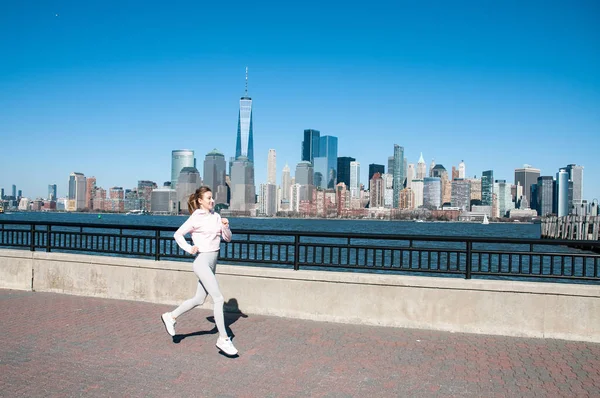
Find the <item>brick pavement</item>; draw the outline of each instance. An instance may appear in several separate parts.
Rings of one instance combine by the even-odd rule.
[[[178,321],[176,339],[167,335],[159,318],[161,313],[174,307],[148,303],[0,289],[0,396],[5,397],[276,397],[353,397],[357,396],[402,397],[600,397],[600,344],[538,339],[515,338],[318,322],[254,315],[226,315],[240,354],[236,359],[219,354],[214,345],[217,337],[210,310],[193,310]]]

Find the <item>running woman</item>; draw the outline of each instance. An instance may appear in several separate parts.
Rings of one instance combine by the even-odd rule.
[[[191,215],[175,233],[174,237],[178,245],[185,251],[193,255],[197,255],[193,263],[193,271],[199,279],[195,296],[184,302],[173,311],[162,314],[161,318],[169,335],[175,336],[175,324],[178,317],[195,307],[203,304],[207,295],[211,295],[214,305],[214,316],[219,335],[215,346],[226,354],[232,356],[238,353],[226,331],[223,310],[224,298],[219,288],[215,275],[216,265],[220,248],[221,238],[229,243],[232,235],[229,225],[229,221],[214,211],[214,203],[211,188],[204,186],[197,189],[188,199],[188,208]],[[193,246],[188,243],[184,237],[187,233],[191,233]]]

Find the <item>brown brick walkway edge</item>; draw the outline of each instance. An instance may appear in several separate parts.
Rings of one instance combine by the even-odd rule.
[[[241,355],[236,358],[224,357],[215,347],[217,336],[210,310],[195,310],[185,315],[178,321],[176,340],[167,335],[159,318],[161,313],[174,307],[148,303],[0,289],[0,397],[250,397],[448,397],[600,397],[600,344],[553,340],[517,338],[316,322],[256,315],[241,316],[227,314],[227,320]]]

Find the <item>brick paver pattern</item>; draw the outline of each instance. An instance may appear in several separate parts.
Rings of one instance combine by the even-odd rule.
[[[0,396],[5,397],[290,397],[453,397],[600,397],[600,344],[546,339],[518,338],[321,322],[248,314],[226,314],[226,320],[240,354],[231,359],[219,353],[215,345],[218,336],[210,311],[197,308],[178,319],[176,338],[168,336],[160,319],[160,314],[175,307],[150,303],[0,289]],[[243,313],[243,302],[238,306]]]

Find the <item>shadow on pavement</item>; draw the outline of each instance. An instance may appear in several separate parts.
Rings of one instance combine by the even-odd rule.
[[[230,327],[233,324],[240,318],[248,318],[248,315],[243,313],[240,309],[237,299],[233,298],[224,303],[224,317],[226,330],[231,339],[234,339],[235,335]],[[205,331],[201,331],[185,334],[177,334],[171,338],[176,345],[186,338],[190,337],[199,336],[210,334],[217,334],[218,330],[215,325],[211,330]],[[214,324],[215,323],[214,316],[210,316],[205,319]]]

